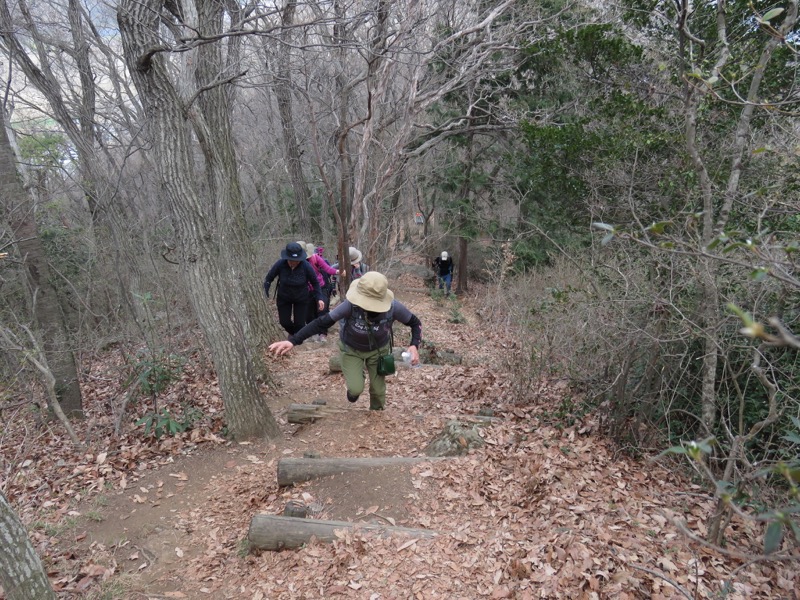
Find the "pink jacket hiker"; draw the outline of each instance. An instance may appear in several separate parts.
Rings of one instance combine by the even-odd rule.
[[[320,286],[322,288],[324,287],[325,283],[324,279],[321,273],[322,270],[329,275],[334,276],[338,274],[338,271],[332,267],[320,256],[316,254],[312,254],[307,259],[314,269]]]

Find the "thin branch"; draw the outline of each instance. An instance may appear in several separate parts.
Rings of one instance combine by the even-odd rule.
[[[671,585],[685,596],[689,600],[694,600],[693,596],[677,582],[659,571],[640,566],[633,564],[628,565],[633,568],[650,574],[663,580]]]
[[[30,340],[34,353],[27,351],[17,340],[16,336],[6,327],[0,328],[0,336],[15,350],[22,351],[24,359],[34,365],[43,377],[48,399],[48,404],[67,431],[69,437],[77,450],[84,450],[84,444],[80,441],[60,405],[55,392],[55,378],[47,363],[46,357],[32,331],[26,325],[21,325],[22,329],[26,332]]]
[[[247,74],[247,70],[241,72],[223,80],[219,80],[199,88],[194,93],[185,104],[185,110],[188,110],[194,102],[202,93],[233,82]]]

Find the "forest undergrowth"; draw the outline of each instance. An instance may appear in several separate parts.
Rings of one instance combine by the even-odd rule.
[[[798,598],[800,575],[791,563],[760,558],[764,533],[750,522],[731,521],[724,549],[704,544],[705,522],[716,503],[711,491],[687,478],[676,465],[624,454],[604,433],[601,416],[589,410],[566,379],[534,379],[520,392],[524,354],[519,331],[486,314],[487,289],[477,289],[457,300],[431,296],[414,280],[393,282],[397,297],[421,317],[427,344],[462,356],[461,364],[402,369],[388,381],[387,410],[378,414],[345,402],[342,375],[328,371],[335,343],[306,343],[285,359],[266,358],[278,386],[263,390],[283,430],[279,440],[227,440],[217,382],[203,353],[196,350],[182,366],[180,376],[159,398],[160,406],[179,416],[191,405],[194,417],[188,429],[158,438],[140,420],[151,407],[145,400],[132,404],[121,434],[114,435],[115,409],[124,393],[124,361],[119,347],[96,358],[83,384],[87,418],[75,427],[87,450],[77,453],[58,423],[25,405],[3,413],[4,427],[0,439],[0,485],[25,522],[56,590],[62,598],[247,598],[252,600],[338,597],[363,599],[584,598]],[[448,421],[474,415],[489,408],[497,420],[477,429],[485,444],[462,457],[410,467],[400,475],[377,472],[357,480],[334,478],[282,488],[276,484],[276,465],[282,457],[300,457],[310,450],[327,457],[417,456]],[[380,523],[434,530],[434,538],[380,537],[357,531],[344,532],[331,544],[312,542],[297,550],[271,552],[252,550],[246,541],[250,521],[257,513],[280,514],[289,500],[315,507],[314,517]],[[321,399],[337,411],[312,424],[287,424],[286,407],[293,402],[309,403]]]

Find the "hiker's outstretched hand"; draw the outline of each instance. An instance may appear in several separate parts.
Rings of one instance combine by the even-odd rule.
[[[285,354],[289,352],[295,346],[289,340],[272,343],[269,347],[269,352],[275,352],[276,356],[280,356]]]
[[[418,365],[419,363],[419,355],[418,350],[416,346],[411,345],[407,349],[407,350],[411,355],[411,364],[414,365]]]

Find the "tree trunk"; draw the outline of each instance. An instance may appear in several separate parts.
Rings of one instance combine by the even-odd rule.
[[[456,294],[462,294],[468,292],[468,239],[461,235],[458,240],[458,281],[456,289]]]
[[[284,146],[286,154],[286,165],[294,194],[298,232],[304,240],[310,239],[308,234],[312,234],[311,222],[309,213],[310,193],[303,174],[300,149],[297,138],[293,116],[292,104],[290,62],[290,48],[291,34],[297,4],[296,0],[287,0],[282,16],[281,40],[278,49],[274,82],[276,99],[281,122]]]
[[[8,600],[55,600],[56,596],[53,591],[44,568],[29,539],[25,528],[3,494],[0,491],[0,582]]]
[[[16,168],[16,163],[5,125],[5,114],[0,111],[0,178],[0,195],[8,205],[11,226],[14,232],[17,250],[24,263],[33,314],[47,360],[55,380],[55,391],[62,409],[69,416],[82,416],[82,400],[77,367],[55,289],[52,285],[50,269],[38,232],[32,196],[24,190]]]
[[[400,534],[416,538],[430,538],[436,536],[438,532],[431,530],[339,521],[332,521],[259,514],[252,518],[247,538],[252,548],[277,551],[278,550],[299,548],[313,539],[328,543],[337,540],[336,532],[344,530],[348,531],[377,532],[383,537]]]
[[[403,466],[434,461],[438,458],[426,457],[379,457],[375,458],[315,458],[311,459],[301,458],[285,458],[279,460],[277,470],[278,486],[287,486],[318,478],[339,474],[356,472],[361,470],[377,468]]]
[[[233,288],[238,284],[228,276],[225,252],[222,248],[213,203],[201,197],[197,187],[191,132],[187,118],[189,113],[199,135],[203,135],[203,117],[181,97],[170,77],[169,58],[152,50],[163,47],[161,20],[172,18],[159,0],[138,1],[125,0],[119,5],[118,16],[125,57],[143,102],[164,193],[170,204],[176,234],[180,244],[180,264],[191,295],[190,299],[209,346],[217,373],[229,428],[237,438],[264,435],[275,438],[280,430],[260,391],[254,366],[257,362],[247,338],[246,312]]]
[[[458,221],[459,234],[458,271],[457,283],[455,292],[458,296],[468,291],[468,245],[465,233],[470,216],[464,213],[470,206],[470,197],[472,193],[472,172],[474,164],[474,134],[470,131],[467,135],[465,163],[465,171],[459,195],[461,205],[459,211]],[[471,117],[471,110],[467,115]]]
[[[362,250],[368,265],[375,271],[378,261],[378,244],[385,190],[392,172],[396,169],[399,163],[391,152],[381,161],[375,163],[371,150],[376,144],[380,145],[383,131],[380,112],[380,107],[385,101],[396,62],[386,60],[390,12],[388,0],[376,0],[373,8],[375,23],[371,29],[370,46],[366,63],[366,113],[359,123],[360,135],[354,172],[354,204],[360,205],[361,214],[351,213],[360,226],[359,238],[364,246]]]
[[[355,125],[349,124],[349,115],[352,93],[352,88],[344,68],[348,61],[348,44],[350,37],[346,20],[348,3],[338,0],[334,0],[333,6],[334,12],[333,38],[335,42],[335,52],[341,65],[335,78],[335,92],[338,103],[338,129],[336,133],[336,150],[338,163],[339,185],[338,205],[334,207],[334,216],[336,221],[338,236],[339,264],[345,274],[339,278],[339,293],[343,298],[351,280],[351,267],[348,250],[350,245],[358,245],[356,215],[359,209],[352,195],[353,171],[348,139],[351,128]]]
[[[204,90],[196,99],[203,119],[193,118],[194,112],[188,111],[206,161],[206,175],[211,197],[216,201],[216,215],[220,237],[219,244],[225,263],[225,269],[232,283],[231,291],[247,309],[241,320],[248,342],[253,348],[254,367],[259,375],[267,376],[260,352],[279,335],[278,328],[264,300],[260,283],[261,272],[257,273],[253,248],[247,232],[236,152],[232,132],[231,108],[234,100],[234,88],[224,79],[226,74],[236,74],[239,67],[241,36],[231,36],[227,41],[223,52],[222,42],[199,45],[195,74],[196,90]],[[224,18],[223,3],[216,0],[198,0],[198,29],[201,35],[212,37],[222,31]],[[242,18],[234,13],[230,17],[234,23]],[[229,8],[234,9],[237,5],[233,2]]]
[[[20,344],[19,338],[13,338],[14,334],[6,328],[0,328],[0,335],[8,345],[8,347],[23,354],[25,359],[33,365],[40,373],[45,389],[48,405],[50,409],[64,426],[77,451],[84,451],[84,446],[78,438],[67,417],[62,410],[56,394],[56,380],[47,362],[46,357],[40,348],[40,344],[35,335],[28,327],[23,325],[23,329],[31,346],[25,347]]]
[[[717,422],[717,395],[716,391],[717,371],[719,359],[719,340],[718,327],[722,318],[715,275],[718,265],[713,263],[710,259],[703,259],[699,261],[701,289],[701,305],[700,309],[701,319],[705,332],[701,392],[701,418],[707,430],[707,435],[712,435]]]

